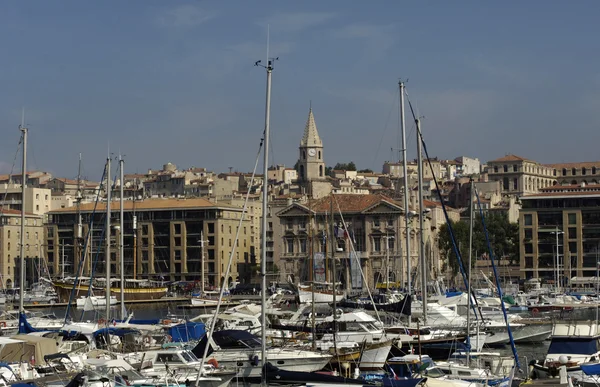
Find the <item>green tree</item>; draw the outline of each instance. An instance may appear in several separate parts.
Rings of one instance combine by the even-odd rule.
[[[484,216],[492,250],[497,265],[500,259],[504,258],[509,260],[511,264],[516,264],[519,260],[518,224],[509,222],[507,214],[499,212],[489,212]],[[439,230],[438,246],[443,257],[447,260],[448,266],[452,271],[453,274],[457,274],[459,267],[458,262],[450,236],[448,225],[444,224]],[[468,263],[469,235],[469,222],[463,220],[451,223],[457,247],[462,258],[463,265],[466,269]],[[481,217],[478,213],[474,218],[473,235],[473,256],[472,265],[474,265],[477,257],[489,253],[482,221]]]
[[[363,169],[358,171],[360,173],[373,173],[373,170],[369,169]]]
[[[357,169],[355,163],[351,161],[352,162],[346,163],[336,163],[336,165],[332,168],[335,170],[354,171],[358,170]]]

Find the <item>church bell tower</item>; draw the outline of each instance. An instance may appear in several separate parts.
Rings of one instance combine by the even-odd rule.
[[[323,144],[318,132],[313,113],[312,108],[310,108],[307,122],[305,127],[304,132],[299,148],[298,176],[301,182],[307,183],[316,180],[321,180],[325,179],[325,165],[323,155]]]

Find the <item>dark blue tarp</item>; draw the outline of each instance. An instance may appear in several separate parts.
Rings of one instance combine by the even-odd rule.
[[[547,353],[550,354],[581,354],[590,355],[594,354],[598,351],[597,342],[597,338],[568,338],[553,338]]]
[[[600,375],[600,364],[583,364],[580,366],[583,372],[587,375]]]
[[[462,294],[464,293],[460,291],[453,291],[455,292],[449,291],[448,292],[447,290],[446,295],[447,298],[461,295]]]
[[[137,333],[138,334],[141,332],[138,330],[126,328],[121,328],[109,327],[107,328],[103,328],[98,330],[93,333],[94,337],[101,335],[109,334],[113,336],[117,336],[121,337],[127,334]]]
[[[205,327],[205,323],[186,322],[188,323],[179,324],[169,328],[169,334],[171,337],[173,342],[186,342],[199,340],[206,334]]]

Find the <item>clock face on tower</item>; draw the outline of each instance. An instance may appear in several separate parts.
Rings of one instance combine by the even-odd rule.
[[[310,149],[308,150],[308,154],[310,157],[314,157],[316,153],[315,149]]]

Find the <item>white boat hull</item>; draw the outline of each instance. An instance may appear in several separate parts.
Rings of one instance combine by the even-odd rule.
[[[218,300],[207,299],[199,298],[191,298],[191,305],[196,306],[217,306],[218,302]]]
[[[334,296],[332,292],[325,293],[314,291],[314,299],[315,303],[333,303],[334,299]],[[299,289],[299,297],[300,303],[313,303],[313,292],[305,290]],[[345,293],[337,293],[336,296],[336,301],[342,301],[345,297]]]
[[[379,343],[368,344],[362,353],[360,359],[359,368],[362,370],[379,370],[383,368],[387,359],[392,346],[392,340],[387,340],[387,341]]]
[[[86,308],[86,301],[88,305],[94,308],[101,307],[106,307],[106,297],[91,296],[89,297],[81,297],[76,300],[76,304],[78,308]],[[110,298],[110,305],[116,305],[118,301],[116,297],[112,296]]]
[[[323,354],[307,351],[288,350],[276,349],[267,349],[267,356],[268,360],[282,370],[290,371],[313,372],[322,370],[327,365],[331,358],[331,355]],[[237,372],[236,378],[261,378],[261,352],[257,351],[253,353],[225,350],[227,351],[217,351],[210,356],[215,358],[221,366],[225,366],[228,369]]]

